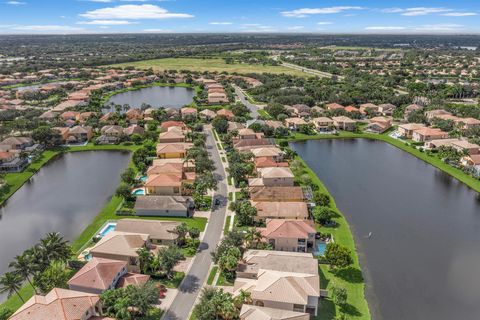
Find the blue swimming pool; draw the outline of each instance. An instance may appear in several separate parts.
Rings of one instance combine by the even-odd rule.
[[[142,178],[141,176],[139,180],[143,182],[146,182],[148,177],[146,176],[142,176]]]
[[[316,245],[315,251],[314,254],[316,256],[323,256],[325,255],[326,247],[326,243],[320,242],[319,241]]]
[[[109,232],[114,231],[116,227],[116,223],[109,223],[99,232],[99,236],[102,237],[103,237],[109,233]]]
[[[145,191],[142,189],[138,189],[133,191],[133,195],[145,195]]]

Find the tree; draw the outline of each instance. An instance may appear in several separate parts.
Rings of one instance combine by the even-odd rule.
[[[180,225],[176,226],[173,232],[178,235],[178,242],[179,246],[183,246],[184,245],[186,236],[189,230],[187,224],[183,222]]]
[[[239,295],[233,299],[236,308],[240,310],[241,309],[243,304],[252,304],[253,302],[253,300],[251,296],[251,293],[243,290],[241,288]]]
[[[285,108],[282,104],[278,103],[270,103],[272,104],[268,104],[266,108],[265,106],[265,111],[271,116],[276,119],[277,119],[280,114],[285,114]]]
[[[140,271],[144,274],[146,274],[149,267],[153,259],[152,254],[146,247],[141,247],[141,248],[137,250],[139,265]]]
[[[200,234],[200,230],[198,228],[194,227],[193,227],[189,229],[189,234],[190,238],[194,239],[194,240],[199,238]]]
[[[32,257],[28,254],[28,250],[27,252],[25,252],[21,255],[15,257],[14,261],[9,264],[9,267],[14,269],[15,273],[22,277],[22,280],[25,280],[36,290],[31,281],[30,276],[33,274],[34,268]]]
[[[214,118],[212,122],[212,125],[216,131],[220,134],[224,134],[227,133],[228,127],[228,120],[224,117],[220,117],[218,116]]]
[[[257,215],[257,208],[253,207],[249,201],[237,201],[237,202],[233,204],[234,210],[237,216],[237,222],[239,226],[245,226],[252,225],[254,217]]]
[[[251,248],[254,246],[255,250],[257,247],[258,242],[262,240],[262,235],[260,231],[254,227],[248,229],[245,235],[246,245],[247,248]]]
[[[344,306],[347,302],[347,298],[348,294],[346,289],[341,287],[334,286],[332,289],[332,294],[334,303],[340,306]]]
[[[169,279],[173,274],[173,269],[178,262],[184,259],[184,257],[180,250],[177,246],[168,246],[170,247],[160,249],[157,254],[157,260],[158,258],[160,268],[165,272]]]
[[[2,276],[0,278],[0,293],[7,293],[9,298],[13,293],[16,293],[23,303],[24,302],[25,302],[23,298],[19,293],[19,291],[22,285],[23,281],[22,277],[19,275],[13,272],[7,272]]]
[[[323,225],[328,224],[336,214],[336,212],[330,208],[329,207],[319,206],[321,207],[317,206],[313,209],[313,215],[315,222],[319,223]]]
[[[313,199],[316,205],[319,206],[325,206],[327,207],[331,204],[330,203],[331,200],[329,195],[325,193],[319,192],[321,191],[316,191],[315,193],[314,191]]]
[[[128,185],[124,183],[123,183],[119,185],[119,186],[116,190],[115,195],[122,198],[126,201],[128,201],[132,196],[132,188]]]
[[[325,257],[330,266],[334,268],[345,268],[354,263],[352,258],[350,250],[347,248],[338,244],[330,242],[327,245],[325,253]]]
[[[239,259],[241,258],[241,253],[238,247],[230,247],[225,251],[219,259],[218,261],[219,269],[225,274],[228,279],[232,279],[234,278]]]
[[[40,250],[43,254],[45,263],[49,264],[54,261],[58,261],[65,262],[72,257],[72,250],[70,245],[63,238],[59,233],[55,232],[49,232],[45,237],[40,240],[39,247]]]
[[[9,318],[13,313],[13,311],[7,308],[2,308],[0,311],[0,320],[8,320]]]
[[[211,253],[212,257],[212,259],[216,264],[220,258],[229,248],[234,247],[239,248],[243,245],[244,239],[244,233],[238,230],[233,230],[228,232],[227,232],[221,242],[217,246],[215,250]]]
[[[131,168],[127,168],[121,175],[121,177],[122,181],[126,183],[128,185],[132,185],[135,181],[135,171]]]
[[[32,131],[32,139],[39,143],[48,146],[52,146],[53,132],[51,128],[47,126],[40,126]]]
[[[193,309],[193,316],[198,320],[202,320],[223,319],[227,320],[234,319],[238,318],[239,313],[239,309],[235,306],[233,296],[229,293],[224,292],[223,289],[209,288],[208,287],[203,289],[199,302]]]
[[[133,153],[132,160],[136,167],[141,171],[145,171],[150,162],[149,158],[150,154],[149,150],[145,147],[142,147],[137,150]]]
[[[34,282],[35,286],[39,288],[40,292],[46,294],[54,288],[68,288],[67,282],[70,278],[70,272],[66,268],[65,262],[58,260],[52,261],[50,265],[43,272],[39,273],[34,276]]]

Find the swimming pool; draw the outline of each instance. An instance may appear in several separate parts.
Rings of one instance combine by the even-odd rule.
[[[103,237],[109,233],[110,232],[115,230],[117,224],[112,222],[113,223],[108,223],[99,233],[98,235],[101,237]]]
[[[146,182],[148,177],[147,176],[143,176],[138,179],[142,182]]]
[[[132,194],[135,195],[145,195],[145,193],[144,189],[137,189],[133,191]]]
[[[326,243],[322,242],[318,242],[315,249],[316,249],[314,253],[315,256],[323,256],[325,255],[326,247]]]

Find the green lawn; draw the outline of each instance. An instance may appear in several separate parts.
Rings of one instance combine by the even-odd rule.
[[[207,280],[207,285],[212,285],[214,279],[216,275],[218,270],[218,266],[213,266],[213,268],[211,270]]]
[[[271,120],[274,118],[268,114],[269,113],[262,109],[260,109],[259,108],[258,113],[264,121],[265,120]]]
[[[363,138],[375,140],[380,140],[385,142],[411,154],[416,157],[432,165],[457,179],[469,187],[478,192],[480,192],[480,180],[477,179],[467,174],[462,171],[447,164],[437,157],[428,155],[426,153],[407,145],[401,141],[384,134],[360,133],[342,132],[338,135],[320,135],[310,136],[297,133],[290,141],[296,141],[312,139],[327,139],[350,138]]]
[[[185,276],[185,273],[181,272],[177,272],[175,271],[173,276],[171,279],[165,278],[158,279],[154,279],[154,281],[160,283],[164,285],[168,288],[178,288],[181,282]]]
[[[219,58],[210,58],[204,59],[198,58],[166,58],[164,59],[159,59],[147,60],[125,63],[110,65],[113,67],[128,67],[132,66],[136,68],[143,69],[151,68],[155,71],[174,70],[186,70],[203,72],[207,71],[212,72],[245,73],[263,73],[282,74],[282,73],[305,77],[307,74],[300,71],[280,66],[266,66],[255,64],[226,64],[224,60]]]
[[[227,280],[223,272],[221,272],[218,278],[216,285],[219,286],[233,286],[234,283]]]
[[[227,231],[228,232],[230,224],[231,218],[231,216],[227,216],[226,219],[226,221],[224,227],[224,235]]]

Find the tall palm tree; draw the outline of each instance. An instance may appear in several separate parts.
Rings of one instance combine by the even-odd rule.
[[[52,232],[47,234],[44,238],[40,240],[40,249],[42,250],[47,261],[50,262],[55,260],[66,261],[71,257],[72,253],[71,247],[69,246],[68,242],[64,240],[60,234],[56,232]]]
[[[22,285],[23,281],[22,277],[19,275],[13,272],[8,272],[1,276],[0,279],[0,293],[4,293],[7,292],[9,297],[14,293],[16,293],[23,303],[24,302],[25,302],[21,295],[20,296],[19,291]]]
[[[137,250],[137,251],[139,263],[139,267],[142,273],[145,274],[150,266],[152,258],[152,254],[151,253],[147,248],[143,247]]]
[[[234,298],[233,302],[234,302],[235,307],[240,310],[243,304],[251,304],[253,303],[253,299],[251,297],[251,293],[243,290],[240,290],[240,292],[238,296]]]
[[[15,273],[21,276],[23,280],[26,280],[34,289],[36,294],[37,292],[36,287],[34,287],[31,281],[30,277],[34,272],[34,267],[32,257],[28,254],[28,250],[21,255],[15,257],[14,261],[12,261],[9,265],[10,268],[13,268]]]
[[[261,241],[262,237],[262,235],[260,231],[254,227],[253,228],[249,228],[246,233],[245,238],[247,242],[247,248],[252,248],[253,246],[256,248],[259,241]]]

